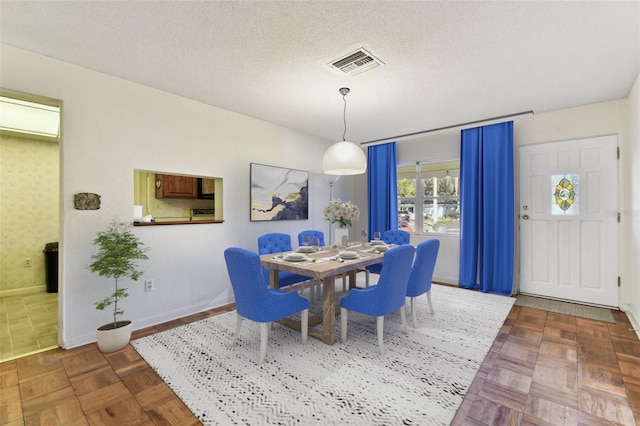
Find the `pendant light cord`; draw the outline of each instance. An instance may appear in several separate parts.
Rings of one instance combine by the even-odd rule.
[[[343,87],[339,89],[339,93],[343,96],[344,107],[343,112],[343,118],[344,128],[343,137],[343,141],[346,141],[346,133],[347,129],[346,118],[346,107],[347,105],[346,100],[346,96],[350,91],[350,89],[346,87]]]
[[[346,141],[346,133],[347,129],[346,118],[346,105],[347,107],[346,98],[346,94],[347,93],[343,94],[344,107],[343,114],[344,131],[343,134],[343,141]]]

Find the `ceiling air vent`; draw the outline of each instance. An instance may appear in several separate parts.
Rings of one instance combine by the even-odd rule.
[[[328,65],[348,75],[356,75],[380,66],[385,64],[363,48],[360,49],[332,62]]]

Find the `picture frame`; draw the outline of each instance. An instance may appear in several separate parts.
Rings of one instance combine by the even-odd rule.
[[[255,163],[250,163],[250,221],[304,220],[308,220],[308,193],[309,171],[286,168]]]

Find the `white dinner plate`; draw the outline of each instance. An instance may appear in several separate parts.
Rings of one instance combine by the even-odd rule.
[[[338,255],[339,257],[345,259],[353,259],[358,257],[358,255],[356,252],[350,251],[342,251],[338,253]]]
[[[298,262],[305,261],[309,259],[306,255],[299,253],[292,253],[284,256],[284,260],[292,262]]]
[[[379,240],[374,240],[370,241],[370,244],[373,245],[385,245],[387,244],[383,241]]]
[[[310,253],[314,252],[314,248],[313,247],[305,246],[301,246],[303,247],[299,247],[297,250],[298,253]]]

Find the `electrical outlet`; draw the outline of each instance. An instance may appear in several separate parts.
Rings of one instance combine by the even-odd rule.
[[[27,268],[32,267],[32,259],[30,258],[25,258],[24,261],[24,267]]]
[[[148,279],[146,280],[145,281],[145,285],[144,289],[146,293],[147,292],[155,290],[155,284],[153,279]]]

